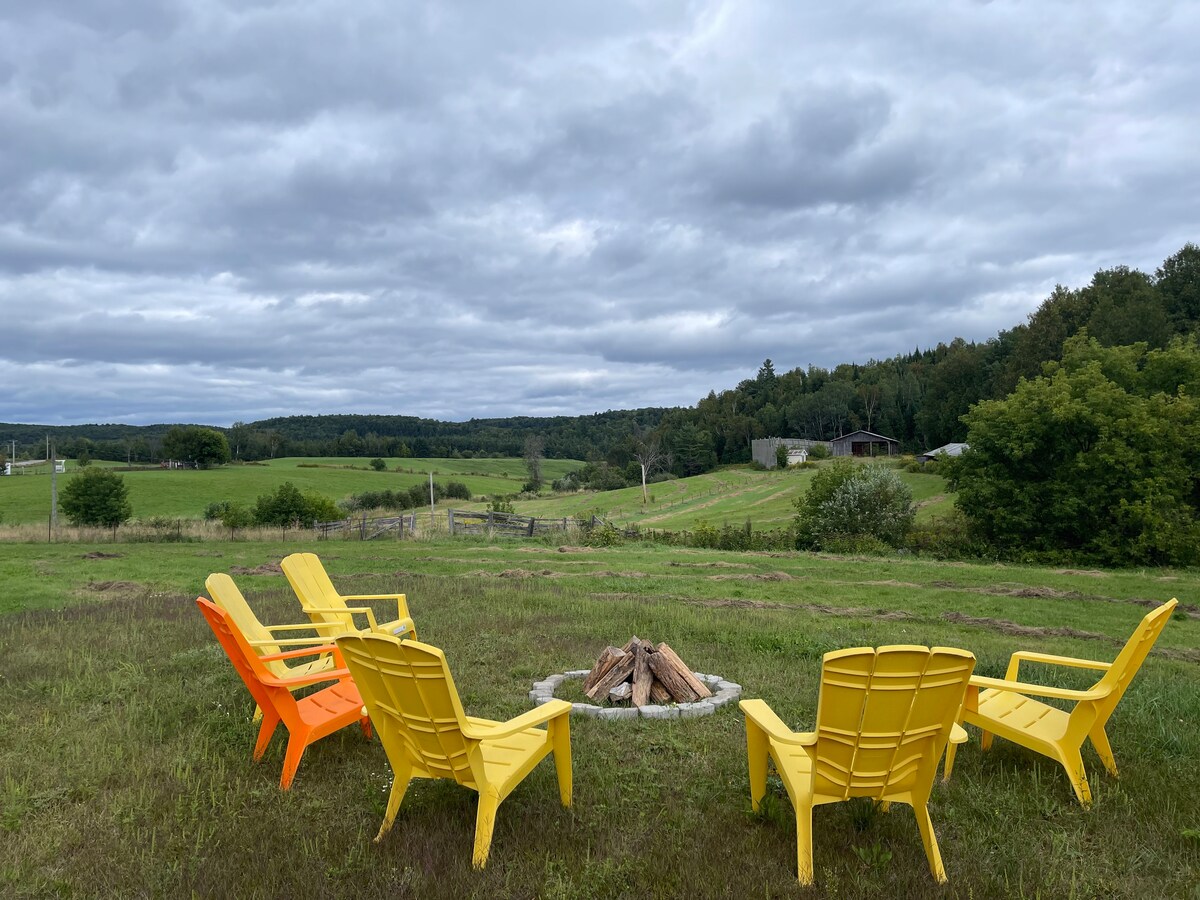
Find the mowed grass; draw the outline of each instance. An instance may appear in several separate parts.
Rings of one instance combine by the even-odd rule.
[[[807,489],[816,470],[761,471],[745,467],[733,467],[684,479],[661,482],[648,486],[649,503],[643,503],[641,486],[599,493],[585,492],[517,503],[516,510],[523,514],[550,518],[598,515],[618,523],[665,530],[691,530],[701,523],[741,525],[749,519],[756,529],[786,528],[795,516],[795,502]],[[953,503],[947,499],[945,480],[939,476],[897,471],[897,475],[911,489],[919,521],[948,511]]]
[[[426,484],[431,471],[436,482],[461,481],[474,493],[491,496],[517,493],[528,476],[522,459],[487,459],[471,460],[406,458],[385,460],[389,469],[379,473],[371,469],[366,458],[285,458],[254,465],[230,465],[202,471],[157,469],[123,472],[135,518],[144,519],[159,516],[199,519],[210,502],[227,501],[253,504],[259,495],[273,491],[289,480],[303,491],[316,491],[335,500],[366,491],[405,490],[416,484]],[[46,523],[50,508],[50,475],[44,474],[0,477],[0,524]],[[568,460],[544,460],[544,476],[553,480],[583,464]],[[76,470],[71,462],[66,475],[58,477],[58,489],[62,490]]]
[[[788,554],[737,554],[639,545],[593,550],[558,544],[443,540],[408,542],[0,545],[7,612],[0,617],[0,894],[103,896],[691,897],[888,896],[1192,897],[1200,869],[1200,732],[1199,572],[1188,571],[1109,572]],[[299,606],[270,564],[298,549],[315,549],[345,592],[406,591],[423,638],[445,649],[468,712],[503,719],[528,709],[530,684],[553,672],[587,667],[604,646],[637,635],[670,642],[693,667],[740,682],[747,697],[764,697],[793,728],[812,726],[822,653],[842,647],[904,642],[965,647],[977,653],[979,674],[999,675],[1016,647],[1109,660],[1150,604],[1178,596],[1183,604],[1109,724],[1121,779],[1107,777],[1090,748],[1084,752],[1097,802],[1085,812],[1055,764],[1001,740],[985,755],[975,739],[959,753],[954,780],[937,786],[930,806],[951,884],[942,889],[931,881],[911,812],[900,805],[884,815],[858,803],[821,807],[814,815],[817,888],[805,892],[796,885],[794,813],[774,778],[763,815],[749,812],[743,723],[734,706],[702,719],[625,723],[572,720],[576,804],[559,807],[552,763],[544,762],[501,806],[487,870],[470,869],[475,795],[446,782],[411,786],[390,836],[373,845],[390,782],[384,752],[352,727],[309,747],[291,792],[277,790],[284,740],[277,734],[262,764],[251,763],[253,704],[192,603],[209,571],[231,571],[265,621],[296,621]],[[1026,676],[1081,687],[1088,674],[1030,669]]]

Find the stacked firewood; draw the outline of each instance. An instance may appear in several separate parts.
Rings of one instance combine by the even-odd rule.
[[[688,703],[713,696],[711,692],[693,673],[667,643],[652,644],[635,636],[622,648],[607,646],[582,684],[585,694],[594,701],[607,700],[619,704],[631,704],[638,708],[649,704]]]

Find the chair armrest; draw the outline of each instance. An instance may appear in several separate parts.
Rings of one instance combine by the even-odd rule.
[[[255,640],[248,640],[247,642],[251,647],[274,646],[302,646],[318,644],[324,644],[328,639],[327,637],[318,635],[318,636],[295,638],[286,638]],[[310,652],[327,652],[318,648]]]
[[[299,649],[269,654],[262,655],[258,658],[263,661],[271,661],[298,658],[330,652],[338,653],[336,646],[332,644],[322,644],[303,649]]]
[[[395,636],[401,636],[405,634],[411,634],[412,639],[416,639],[416,631],[415,624],[411,618],[405,617],[392,622],[385,623],[376,627],[378,632]]]
[[[1012,654],[1006,674],[1006,680],[1017,681],[1020,661],[1027,661],[1045,664],[1106,671],[1111,668],[1111,663],[1091,660],[1046,654],[1029,651],[1017,651]]]
[[[351,677],[348,669],[344,668],[324,670],[319,673],[312,673],[305,675],[282,678],[271,675],[262,675],[259,679],[262,683],[270,686],[290,688],[295,687],[301,687],[331,681],[340,681]]]
[[[972,676],[969,683],[973,688],[990,689],[1079,702],[1100,700],[1112,692],[1110,688],[1094,688],[1084,691],[1051,687],[980,676]]]
[[[315,630],[321,627],[313,623],[309,622],[307,623],[300,623],[280,625],[270,625],[262,626],[269,632],[284,631],[311,630]]]
[[[751,722],[767,734],[770,739],[787,745],[810,746],[816,742],[816,733],[798,733],[791,730],[762,699],[751,699],[739,701],[739,707],[743,712],[748,723]]]
[[[378,626],[372,610],[366,607],[347,607],[334,609],[319,607],[302,606],[302,610],[307,614],[332,615],[350,614],[351,625],[354,625],[353,614],[361,614],[366,615],[371,630],[377,630]],[[320,627],[329,627],[332,623],[323,623]]]
[[[488,740],[506,737],[548,722],[552,719],[569,714],[572,705],[566,701],[556,699],[537,707],[506,722],[483,726],[469,720],[462,730],[465,737],[474,740]]]
[[[968,739],[968,733],[958,724],[953,722],[949,742],[955,744],[965,743]]]
[[[391,599],[396,601],[397,607],[397,619],[401,619],[409,617],[410,613],[407,605],[406,594],[401,593],[397,594],[352,595],[342,595],[343,601],[355,601],[386,600]]]

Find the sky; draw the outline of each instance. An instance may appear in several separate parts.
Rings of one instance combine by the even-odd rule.
[[[1081,288],[1098,269],[1124,264],[1150,273],[1200,232],[1200,3],[901,0],[893,3],[619,0],[602,3],[354,0],[0,0],[0,421],[40,424],[194,422],[216,425],[287,415],[378,412],[459,421],[474,417],[577,414],[651,406],[686,406],[752,376],[768,356],[777,371],[882,359],[960,337],[983,341],[1024,321],[1057,283]]]

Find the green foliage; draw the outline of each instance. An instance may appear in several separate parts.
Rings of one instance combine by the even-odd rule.
[[[370,465],[374,471],[381,472],[386,469],[386,462],[381,458],[377,457],[371,460]]]
[[[451,481],[446,484],[444,491],[445,498],[460,499],[466,501],[472,500],[472,493],[465,483],[457,481]]]
[[[974,532],[1005,555],[1055,560],[1076,559],[1114,565],[1190,565],[1200,561],[1200,412],[1195,398],[1200,395],[1200,352],[1195,339],[1174,341],[1167,349],[1148,351],[1145,344],[1107,349],[1083,334],[1069,341],[1062,363],[1048,366],[1045,376],[1021,383],[1008,399],[981,403],[966,418],[970,448],[951,468],[951,484],[958,489],[958,505],[971,520]]]
[[[861,539],[869,538],[892,547],[900,546],[915,517],[910,489],[891,471],[880,465],[859,465],[850,460],[839,460],[820,469],[813,478],[808,491],[796,503],[797,546],[804,548],[828,547],[832,541],[853,539],[856,546],[865,545]]]
[[[91,464],[92,458],[90,453],[87,448],[81,448],[76,455],[76,464],[78,468],[86,468]]]
[[[487,506],[487,511],[495,513],[514,513],[514,507],[511,498],[506,495],[501,497],[495,497],[491,499]]]
[[[122,477],[109,469],[88,467],[72,477],[64,487],[59,498],[59,506],[66,517],[75,525],[109,527],[115,529],[132,516],[132,508],[128,498],[128,490]]]
[[[831,450],[824,444],[814,444],[808,448],[808,461],[819,461],[831,458]]]
[[[316,522],[342,519],[341,512],[331,499],[314,491],[302,492],[291,482],[284,482],[275,492],[260,495],[253,510],[254,524],[265,526],[282,526],[311,525]]]
[[[775,455],[776,461],[776,466],[781,469],[787,468],[788,464],[789,455],[787,447],[781,444],[776,449]]]
[[[254,523],[255,519],[254,511],[245,505],[238,503],[226,503],[219,517],[222,525],[230,530],[231,539],[237,530],[251,527]]]
[[[228,441],[224,434],[213,429],[196,426],[173,426],[163,438],[162,453],[168,458],[195,463],[199,469],[229,463],[231,456]]]

